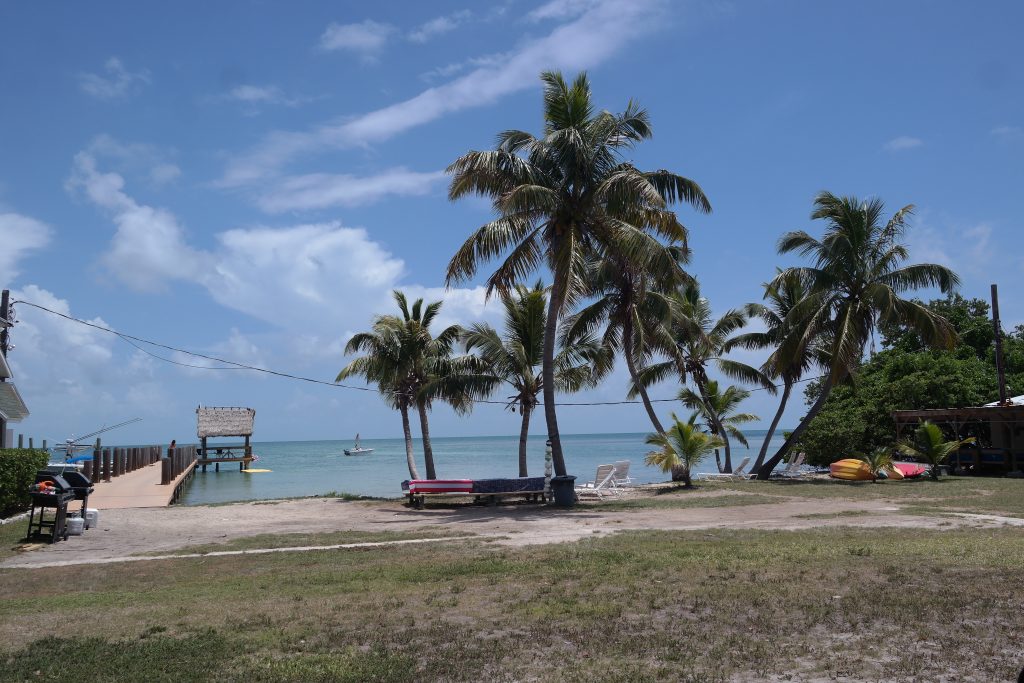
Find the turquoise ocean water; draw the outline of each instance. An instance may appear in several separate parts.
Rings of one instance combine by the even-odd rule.
[[[401,497],[400,483],[408,477],[403,439],[362,439],[363,447],[375,449],[371,455],[345,456],[342,449],[351,447],[351,441],[256,442],[253,451],[261,457],[253,467],[273,470],[265,473],[242,473],[232,464],[225,465],[218,474],[210,467],[206,473],[197,472],[185,489],[181,502],[187,505],[313,495],[338,492],[381,497]],[[518,436],[502,437],[435,437],[432,441],[438,478],[518,477]],[[592,480],[598,465],[624,459],[631,460],[631,476],[639,483],[666,481],[669,476],[644,464],[644,456],[650,449],[644,442],[645,433],[624,434],[562,435],[563,445],[568,471],[580,482]],[[544,438],[530,437],[528,469],[531,475],[542,476],[544,467]],[[746,456],[755,458],[763,439],[764,431],[751,430],[746,433],[752,449],[733,444],[734,467]],[[420,442],[416,439],[415,446],[420,476],[425,476]],[[698,466],[697,471],[717,471],[713,456]],[[773,446],[782,444],[781,434],[773,438]]]

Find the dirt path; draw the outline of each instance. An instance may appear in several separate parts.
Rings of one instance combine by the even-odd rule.
[[[644,509],[621,511],[589,509],[584,504],[570,511],[535,506],[463,507],[415,511],[397,502],[355,502],[336,499],[309,499],[268,502],[255,502],[209,507],[181,507],[102,511],[99,525],[82,536],[6,559],[0,568],[28,568],[45,565],[89,563],[148,554],[165,554],[190,546],[216,544],[252,535],[356,531],[413,533],[427,531],[496,538],[501,544],[522,545],[563,542],[626,530],[773,529],[801,529],[825,526],[886,526],[928,528],[946,528],[962,526],[1002,526],[1023,520],[990,516],[930,517],[898,513],[900,509],[885,501],[856,501],[793,499],[775,503],[726,507]]]

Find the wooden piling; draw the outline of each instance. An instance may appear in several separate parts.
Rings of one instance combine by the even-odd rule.
[[[34,449],[33,437],[30,436],[28,440],[28,445],[29,449]]]
[[[111,482],[111,467],[112,455],[110,447],[102,449],[102,466],[103,480],[107,482]]]
[[[83,462],[83,475],[87,478],[91,480],[92,478],[93,460],[87,460]]]
[[[24,435],[19,433],[18,438],[18,448],[20,449],[24,448]]]

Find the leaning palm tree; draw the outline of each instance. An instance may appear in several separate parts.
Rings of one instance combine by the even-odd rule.
[[[928,464],[930,477],[937,482],[940,468],[946,461],[951,454],[957,451],[964,445],[971,444],[976,441],[975,436],[962,440],[954,440],[946,441],[940,427],[932,422],[926,420],[921,423],[914,433],[912,439],[896,444],[900,453],[913,457]]]
[[[834,386],[847,379],[862,358],[867,343],[878,326],[902,326],[913,329],[928,346],[951,348],[956,338],[954,329],[946,320],[918,302],[902,298],[901,294],[921,288],[935,287],[948,294],[958,286],[960,280],[952,270],[937,264],[904,265],[910,253],[902,240],[906,230],[906,220],[913,210],[913,205],[904,206],[883,224],[884,205],[879,199],[865,200],[822,192],[815,199],[811,220],[826,221],[825,233],[820,240],[803,231],[788,232],[779,239],[778,248],[780,255],[793,252],[811,259],[813,265],[788,269],[775,278],[775,283],[793,275],[808,283],[809,294],[789,312],[786,320],[795,324],[779,349],[783,357],[796,358],[824,339],[829,365],[816,399],[801,422],[772,458],[765,462],[758,473],[759,478],[767,479],[821,409]]]
[[[675,414],[671,415],[673,423],[665,433],[654,433],[647,436],[646,443],[651,445],[658,446],[659,450],[650,452],[645,459],[646,464],[660,468],[665,472],[671,472],[673,481],[682,481],[685,487],[692,486],[691,474],[693,467],[723,444],[722,440],[717,436],[703,433],[696,424],[698,413],[693,413],[687,422],[682,422]]]
[[[478,385],[495,388],[502,383],[509,384],[514,392],[507,398],[507,407],[521,415],[521,428],[519,444],[519,477],[528,477],[527,444],[530,421],[543,387],[542,363],[547,304],[546,288],[539,281],[531,288],[517,284],[513,292],[501,294],[505,315],[503,335],[487,324],[479,323],[472,326],[464,333],[463,339],[467,352],[476,352],[478,361],[476,371]],[[584,339],[563,345],[555,357],[555,373],[556,391],[571,392],[595,386],[608,367],[607,350],[594,340]]]
[[[731,385],[721,392],[717,380],[708,380],[703,396],[685,386],[679,393],[678,399],[689,408],[693,410],[709,423],[710,430],[713,435],[720,436],[711,420],[713,414],[721,426],[723,434],[734,439],[745,447],[750,448],[747,440],[739,426],[761,419],[756,415],[736,412],[737,407],[750,396],[750,391]],[[719,460],[719,449],[715,450],[716,461],[720,471],[724,468]],[[723,446],[727,437],[723,436]]]
[[[737,381],[757,385],[774,394],[775,388],[770,379],[764,372],[747,364],[725,357],[726,353],[734,343],[732,335],[747,323],[748,310],[729,310],[717,319],[713,316],[710,304],[702,295],[696,281],[683,286],[671,295],[672,315],[667,323],[658,326],[650,333],[651,344],[667,359],[646,366],[638,372],[638,382],[631,388],[630,397],[637,395],[639,386],[651,386],[676,374],[681,384],[692,382],[704,405],[708,407],[707,417],[713,432],[722,439],[724,454],[723,472],[732,472],[731,449],[728,432],[718,416],[708,393],[709,367],[713,367],[724,376]]]
[[[779,279],[765,284],[764,304],[750,304],[748,310],[762,321],[765,327],[763,331],[750,332],[739,335],[732,340],[730,346],[754,350],[771,349],[770,355],[760,369],[774,381],[782,381],[782,389],[779,405],[765,436],[751,472],[757,472],[763,464],[771,441],[786,408],[794,386],[808,370],[825,362],[820,345],[799,348],[782,344],[793,329],[799,327],[800,321],[790,321],[790,313],[808,294],[807,284],[795,273],[778,271]],[[783,355],[787,351],[792,355]]]
[[[491,198],[497,218],[474,231],[448,264],[446,283],[472,279],[481,263],[505,255],[503,262],[487,279],[487,293],[508,291],[523,277],[546,264],[552,275],[542,361],[544,408],[556,475],[566,474],[555,409],[555,358],[556,332],[566,305],[574,303],[584,292],[584,263],[588,257],[604,255],[613,245],[629,255],[644,249],[656,253],[657,236],[675,244],[686,244],[687,231],[667,205],[682,200],[707,213],[711,206],[697,183],[665,170],[643,172],[624,159],[622,154],[652,135],[647,112],[631,101],[623,113],[595,112],[588,78],[582,73],[569,85],[558,72],[545,72],[540,76],[544,84],[544,131],[539,137],[517,129],[500,133],[494,150],[468,152],[447,167],[452,179],[448,196],[453,200],[473,194]],[[650,266],[663,273],[678,267],[666,248]]]
[[[375,318],[372,331],[357,334],[346,345],[345,354],[367,351],[367,355],[354,360],[339,373],[336,382],[355,375],[364,376],[368,382],[377,383],[386,400],[402,412],[406,441],[407,457],[410,462],[410,475],[416,478],[408,420],[408,408],[415,407],[419,414],[427,479],[436,478],[429,428],[428,410],[436,397],[446,400],[461,412],[472,406],[470,390],[458,391],[456,382],[450,379],[443,388],[433,389],[438,386],[435,380],[440,376],[455,377],[461,365],[452,359],[452,352],[462,332],[459,326],[449,326],[434,337],[429,328],[442,306],[442,301],[432,302],[424,307],[422,299],[417,299],[410,307],[404,294],[396,290],[393,294],[402,316],[384,315]]]
[[[597,299],[568,318],[564,338],[569,341],[591,335],[603,326],[602,342],[609,349],[620,352],[625,361],[629,375],[657,433],[665,432],[654,408],[646,387],[638,381],[638,368],[650,355],[649,332],[655,325],[665,322],[671,314],[671,305],[668,295],[677,283],[674,278],[689,279],[679,268],[663,273],[653,272],[648,264],[650,260],[639,254],[640,258],[629,258],[619,250],[588,264],[587,291]],[[688,261],[689,253],[685,247],[671,247],[678,263],[683,264]]]

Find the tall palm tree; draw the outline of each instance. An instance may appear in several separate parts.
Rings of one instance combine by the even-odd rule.
[[[552,275],[542,361],[544,408],[556,475],[566,474],[555,409],[555,352],[557,328],[566,305],[574,303],[584,291],[584,264],[587,257],[607,253],[612,245],[634,255],[643,247],[654,253],[658,236],[673,244],[686,244],[687,231],[667,205],[681,200],[706,213],[711,205],[696,182],[667,171],[643,172],[623,159],[623,153],[652,135],[647,112],[631,101],[621,114],[595,111],[588,79],[582,72],[570,85],[558,72],[543,72],[545,129],[540,137],[517,129],[500,133],[494,150],[468,152],[447,168],[452,177],[448,196],[453,200],[472,194],[491,197],[497,217],[473,232],[448,265],[446,283],[473,278],[481,263],[506,254],[502,263],[487,280],[487,293],[509,291],[520,278],[546,264]],[[651,267],[662,273],[678,267],[666,248]]]
[[[676,374],[681,384],[692,382],[704,405],[708,407],[707,417],[713,432],[722,439],[725,459],[722,472],[732,472],[731,447],[728,431],[720,420],[708,391],[709,382],[708,369],[713,367],[724,376],[737,381],[758,385],[771,393],[775,393],[775,387],[764,372],[747,364],[724,357],[733,344],[733,334],[746,324],[748,316],[747,310],[729,310],[716,319],[713,315],[709,301],[703,297],[696,282],[690,282],[671,294],[672,315],[667,323],[657,327],[651,334],[652,345],[667,359],[649,365],[638,371],[638,384],[631,389],[631,396],[636,396],[640,385],[648,387]]]
[[[436,475],[429,429],[428,410],[436,397],[447,400],[458,410],[468,410],[472,404],[469,392],[458,392],[455,381],[450,381],[442,387],[434,381],[441,376],[453,377],[460,365],[450,356],[463,330],[457,326],[449,326],[434,337],[429,328],[443,305],[439,300],[423,306],[423,299],[417,299],[410,308],[404,294],[396,289],[393,294],[402,316],[382,315],[375,318],[372,331],[356,334],[346,345],[346,354],[366,351],[366,355],[355,359],[339,373],[336,382],[358,374],[377,384],[388,403],[398,408],[402,414],[410,476],[417,479],[412,451],[411,434],[408,423],[408,410],[415,406],[419,415],[427,479],[435,479]]]
[[[688,277],[678,269],[663,273],[652,272],[645,257],[629,258],[622,252],[616,251],[588,264],[588,293],[597,299],[568,319],[564,339],[571,340],[590,335],[603,325],[605,329],[601,339],[605,346],[622,354],[630,377],[656,431],[664,435],[665,430],[654,409],[646,387],[638,382],[638,363],[642,363],[650,357],[649,332],[653,326],[665,322],[671,314],[671,304],[667,294],[675,288],[679,276]],[[688,261],[689,253],[685,246],[670,247],[680,265]]]
[[[787,233],[779,239],[779,254],[795,253],[810,258],[813,265],[788,269],[775,278],[776,283],[791,274],[808,283],[809,294],[790,311],[786,321],[798,323],[779,348],[783,357],[797,357],[822,340],[829,360],[828,372],[821,382],[819,394],[801,422],[776,453],[758,471],[759,478],[767,479],[821,409],[834,386],[848,378],[862,357],[867,343],[878,326],[899,325],[913,329],[928,346],[951,348],[957,338],[954,329],[946,320],[918,302],[901,298],[901,294],[921,288],[935,287],[944,293],[952,292],[960,283],[954,271],[937,264],[904,265],[910,254],[902,240],[906,231],[906,218],[912,214],[913,205],[905,206],[883,223],[884,205],[880,199],[863,200],[822,192],[815,199],[811,219],[826,221],[824,235],[820,240],[801,230]]]
[[[479,323],[472,326],[464,333],[463,339],[467,352],[477,352],[479,361],[477,372],[481,385],[490,378],[492,388],[506,382],[514,391],[508,398],[507,406],[521,415],[521,429],[519,443],[519,477],[528,477],[527,444],[530,421],[543,385],[543,377],[541,372],[547,304],[546,288],[539,281],[531,288],[517,284],[512,292],[501,294],[501,300],[505,311],[503,335],[487,324]],[[555,371],[556,391],[571,392],[595,386],[609,364],[606,351],[594,340],[584,339],[563,346],[555,356]]]
[[[731,348],[737,347],[755,350],[772,349],[771,354],[761,367],[762,371],[774,381],[782,381],[783,386],[778,408],[767,431],[754,464],[750,471],[755,472],[763,465],[771,441],[787,406],[793,387],[811,367],[824,363],[820,346],[800,348],[782,345],[785,339],[801,321],[790,321],[790,313],[808,294],[807,284],[793,272],[783,274],[781,269],[776,272],[781,278],[765,284],[764,304],[750,304],[748,308],[753,315],[759,317],[765,326],[765,330],[738,335],[732,340]]]
[[[659,450],[649,453],[645,459],[646,464],[659,467],[665,472],[671,472],[673,481],[682,481],[685,487],[692,486],[691,471],[702,459],[724,444],[718,436],[703,433],[696,424],[698,413],[693,413],[687,422],[683,422],[673,413],[671,417],[673,422],[666,433],[655,433],[647,436],[646,443],[659,447]]]
[[[759,417],[753,414],[736,412],[737,407],[750,396],[750,392],[739,387],[731,386],[720,392],[718,380],[708,380],[703,396],[687,387],[682,388],[678,397],[681,402],[709,422],[711,434],[722,437],[724,446],[724,439],[730,437],[749,449],[747,439],[738,426],[757,421]],[[711,421],[713,414],[723,430],[721,436]],[[716,462],[719,458],[719,450],[715,449]],[[719,469],[724,469],[718,461]]]

